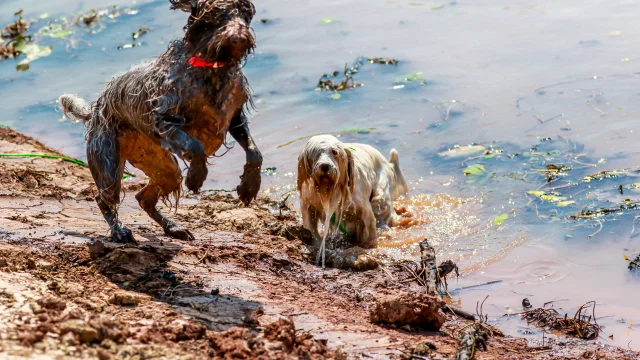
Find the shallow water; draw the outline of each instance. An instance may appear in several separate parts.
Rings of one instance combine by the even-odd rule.
[[[436,244],[441,257],[457,260],[464,275],[451,288],[498,280],[503,282],[453,293],[466,309],[474,311],[476,302],[490,295],[483,309],[511,333],[521,333],[526,323],[500,315],[518,311],[522,298],[527,296],[535,307],[556,299],[555,306],[572,313],[582,304],[595,299],[600,324],[605,326],[600,341],[640,349],[640,332],[630,324],[640,322],[636,299],[640,296],[640,278],[628,272],[623,256],[640,252],[633,209],[590,220],[569,218],[584,209],[617,207],[628,198],[632,204],[640,193],[628,185],[640,182],[635,174],[587,182],[583,178],[598,171],[640,167],[640,143],[633,138],[640,121],[639,77],[640,47],[636,46],[640,31],[635,25],[640,6],[638,2],[510,1],[285,1],[265,0],[257,3],[258,19],[270,19],[267,23],[253,22],[258,40],[257,54],[249,59],[244,70],[255,92],[258,110],[252,116],[252,130],[265,157],[265,166],[278,168],[264,176],[265,193],[277,196],[295,188],[296,157],[307,136],[327,132],[337,133],[346,141],[373,144],[386,154],[395,146],[412,189],[415,212],[429,223],[396,233],[382,243],[380,251],[396,258],[415,256],[416,242],[426,236]],[[38,43],[53,46],[53,55],[33,61],[28,72],[16,72],[13,60],[0,64],[0,120],[72,156],[83,158],[82,126],[61,120],[54,101],[62,93],[70,91],[92,99],[111,75],[162,52],[168,41],[181,35],[186,14],[169,12],[167,0],[138,1],[113,0],[109,3],[140,10],[107,22],[97,35],[78,29],[65,39],[37,38]],[[11,13],[24,7],[26,18],[70,16],[105,4],[96,0],[68,0],[52,2],[4,0],[0,6],[0,24],[12,21]],[[340,98],[314,90],[321,75],[353,65],[360,57],[382,57],[399,59],[397,67],[365,63],[353,78],[365,86],[340,93]],[[243,155],[239,147],[221,158],[216,158],[206,186],[210,189],[231,189],[238,183]],[[438,155],[450,149],[476,143],[491,151],[452,157]],[[120,45],[132,42],[131,34],[143,26],[152,28],[135,49],[117,50]],[[544,170],[550,164],[571,167],[547,186]],[[478,175],[463,175],[465,168],[482,165]],[[419,71],[426,82],[401,80]],[[40,29],[48,20],[38,20],[33,29]]]

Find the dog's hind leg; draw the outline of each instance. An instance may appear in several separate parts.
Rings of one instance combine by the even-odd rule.
[[[105,219],[109,225],[111,230],[111,235],[114,242],[125,243],[136,242],[130,230],[120,225],[117,212],[120,201],[120,196],[121,184],[125,160],[120,155],[119,140],[114,129],[97,129],[92,132],[88,138],[87,145],[87,150],[88,164],[98,190],[98,195],[96,201]]]
[[[172,154],[141,134],[130,134],[127,140],[127,145],[123,149],[123,156],[135,167],[143,171],[150,179],[149,184],[136,194],[136,198],[143,209],[151,218],[161,226],[166,234],[174,238],[185,240],[195,239],[191,232],[168,218],[157,208],[158,201],[162,198],[167,198],[171,195],[176,196],[176,205],[180,193],[182,178],[181,171],[175,158]]]

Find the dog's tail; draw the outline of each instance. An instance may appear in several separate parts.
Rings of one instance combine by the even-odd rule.
[[[90,104],[83,99],[75,95],[65,94],[59,97],[59,102],[66,117],[72,121],[77,122],[81,121],[83,122],[87,121],[91,119],[91,108]]]
[[[395,174],[396,182],[393,192],[394,192],[393,197],[396,198],[401,195],[405,195],[409,192],[409,188],[407,184],[401,169],[399,161],[399,154],[394,148],[390,152],[389,162],[392,166]]]

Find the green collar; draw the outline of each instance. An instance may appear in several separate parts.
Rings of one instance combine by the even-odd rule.
[[[341,223],[337,223],[335,214],[336,213],[332,214],[330,221],[337,225],[342,234],[348,237],[352,237],[352,236]]]

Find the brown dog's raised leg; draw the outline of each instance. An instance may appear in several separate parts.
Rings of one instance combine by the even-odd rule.
[[[241,177],[241,182],[237,189],[238,196],[243,203],[247,205],[256,197],[260,189],[261,181],[261,168],[263,159],[261,153],[257,147],[250,133],[247,120],[241,110],[233,118],[230,125],[229,132],[235,140],[239,143],[246,153],[246,161],[243,173]]]
[[[204,147],[199,140],[187,133],[181,128],[186,124],[186,120],[180,116],[163,114],[165,115],[157,115],[155,127],[156,134],[162,141],[162,147],[172,152],[183,159],[190,162],[189,169],[185,180],[185,184],[187,188],[197,194],[202,186],[207,176],[208,171],[206,161],[207,158]]]
[[[132,165],[141,170],[150,178],[150,182],[135,196],[140,205],[150,217],[160,225],[166,234],[172,237],[184,240],[190,240],[195,239],[190,231],[172,221],[162,214],[157,207],[159,199],[173,194],[179,197],[182,179],[181,171],[174,156],[149,139],[139,134],[132,134],[125,139],[128,145],[123,148],[123,155]]]
[[[130,230],[121,226],[118,219],[117,208],[120,202],[120,196],[121,184],[124,166],[124,159],[121,159],[119,150],[119,140],[114,130],[104,129],[94,131],[89,135],[87,143],[87,152],[88,164],[98,190],[98,195],[96,201],[105,219],[110,226],[112,241],[120,243],[135,243],[135,240]]]

